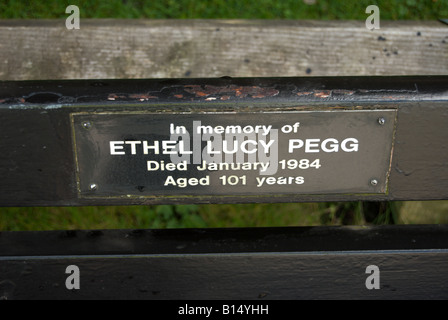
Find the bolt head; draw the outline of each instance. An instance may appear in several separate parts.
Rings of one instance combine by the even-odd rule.
[[[91,184],[90,184],[89,188],[92,192],[93,191],[97,190],[98,187],[97,184],[93,183]]]
[[[82,127],[86,129],[90,129],[92,125],[91,122],[87,121],[86,121],[82,123]]]
[[[372,179],[370,182],[370,183],[372,186],[376,186],[378,183],[379,182],[375,179]]]
[[[378,123],[381,125],[384,125],[386,121],[385,118],[381,117],[378,119]]]

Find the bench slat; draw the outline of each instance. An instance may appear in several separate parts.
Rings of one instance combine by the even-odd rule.
[[[448,273],[447,226],[383,226],[379,227],[322,227],[262,228],[167,230],[119,230],[85,231],[5,232],[0,234],[0,287],[4,299],[246,299],[263,301],[277,299],[446,299],[448,295],[447,279]],[[64,272],[69,265],[76,265],[80,270],[80,290],[66,290],[65,280],[69,275]],[[365,284],[367,278],[366,267],[375,264],[380,270],[380,290],[367,290]]]
[[[0,79],[5,80],[144,78],[218,77],[224,76],[241,77],[387,75],[415,75],[432,74],[443,75],[448,73],[448,45],[447,26],[438,21],[381,21],[381,29],[372,31],[366,29],[364,21],[312,21],[228,20],[96,20],[82,19],[80,30],[66,30],[65,20],[35,21],[0,21]]]
[[[447,94],[448,78],[443,76],[431,77],[381,77],[307,78],[188,79],[166,80],[68,81],[0,82],[0,116],[1,122],[0,133],[2,137],[0,144],[0,206],[114,205],[176,203],[294,202],[374,200],[435,200],[448,198],[448,155],[447,148],[448,98]],[[211,195],[130,197],[112,198],[96,198],[80,197],[78,193],[70,114],[78,112],[178,112],[197,113],[221,111],[247,112],[248,108],[252,111],[312,110],[369,109],[393,108],[398,110],[396,129],[388,189],[386,193],[370,194],[278,194],[275,198],[270,194],[251,196],[217,196]],[[275,91],[275,95],[241,95],[241,87],[250,88],[258,87],[264,93]],[[215,99],[207,100],[211,95]]]

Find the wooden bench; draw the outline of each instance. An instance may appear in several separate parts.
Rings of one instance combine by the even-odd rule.
[[[366,31],[363,22],[169,21],[85,21],[80,30],[66,30],[62,21],[0,21],[0,54],[5,60],[0,69],[0,105],[0,206],[60,206],[210,203],[357,201],[448,200],[448,129],[447,26],[433,22],[384,22],[378,31]],[[448,246],[447,227],[443,225],[388,226],[154,230],[102,230],[0,233],[0,298],[7,299],[279,299],[412,298],[439,299],[448,297]],[[307,175],[301,192],[293,192],[295,186],[261,189],[236,185],[229,188],[160,188],[160,174],[156,184],[140,184],[140,174],[111,161],[131,158],[133,148],[141,145],[142,128],[149,123],[159,123],[150,136],[169,134],[170,122],[183,119],[208,121],[216,126],[263,124],[271,120],[277,130],[284,120],[303,119],[304,125],[313,123],[312,133],[323,139],[319,130],[324,122],[342,138],[345,132],[359,132],[360,158],[341,157],[340,169],[328,169],[328,182],[321,180],[312,186]],[[81,289],[66,289],[66,267],[76,265],[81,270]],[[368,289],[366,268],[379,266],[381,289]],[[328,144],[315,146],[312,140],[307,148],[335,166]],[[122,141],[109,139],[116,129],[122,133]],[[128,175],[131,182],[124,186],[123,175]],[[309,176],[318,180],[320,174],[314,173]],[[369,174],[362,165],[378,174]],[[296,139],[294,147],[303,148]],[[155,78],[150,80],[125,78]]]

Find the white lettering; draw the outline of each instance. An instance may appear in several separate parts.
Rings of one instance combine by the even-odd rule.
[[[305,146],[305,152],[308,153],[318,153],[319,151],[319,149],[312,149],[310,148],[315,148],[319,146],[318,144],[320,140],[321,139],[306,139]]]
[[[119,150],[123,150],[124,148],[124,146],[120,146],[116,144],[124,144],[124,141],[110,141],[110,154],[113,155],[123,155],[126,153],[123,151],[116,151]]]
[[[290,139],[289,142],[289,146],[288,151],[289,153],[293,153],[294,149],[299,149],[303,147],[304,143],[301,139]]]
[[[346,152],[357,152],[358,150],[358,140],[354,138],[348,138],[344,140],[343,140],[341,144],[341,149]],[[351,142],[353,143],[348,147],[347,148],[347,143],[348,143]]]
[[[329,138],[323,141],[321,146],[323,151],[326,152],[338,152],[339,148],[338,142],[337,140],[332,138]],[[327,145],[329,142],[333,142],[330,146],[330,148],[327,147]]]
[[[137,144],[141,144],[141,141],[126,141],[125,144],[127,144],[131,145],[131,154],[134,155],[136,154],[136,146]]]
[[[149,149],[153,149],[154,150],[154,154],[159,154],[159,141],[154,141],[154,144],[149,146],[147,141],[143,141],[143,154],[147,155]]]

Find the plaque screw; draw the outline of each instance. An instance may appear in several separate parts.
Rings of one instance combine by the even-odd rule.
[[[93,191],[97,190],[98,186],[96,185],[98,184],[92,183],[89,187],[91,191]]]
[[[379,182],[375,179],[372,179],[370,182],[370,183],[372,186],[376,186],[378,183]]]
[[[90,129],[92,125],[91,122],[87,121],[86,121],[82,123],[82,127],[86,129]]]
[[[383,117],[381,117],[378,119],[378,123],[381,125],[384,125],[386,121]]]

